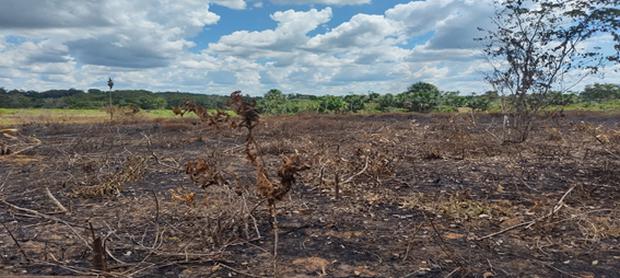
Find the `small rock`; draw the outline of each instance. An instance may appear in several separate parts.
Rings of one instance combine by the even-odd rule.
[[[598,265],[599,261],[598,260],[594,260],[593,262],[592,260],[592,265],[594,266]]]

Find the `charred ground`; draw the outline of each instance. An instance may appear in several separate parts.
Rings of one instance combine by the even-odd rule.
[[[280,277],[326,276],[331,277],[503,277],[540,276],[614,277],[620,269],[620,179],[620,128],[617,115],[585,113],[540,121],[529,141],[522,144],[502,144],[498,137],[501,117],[480,114],[474,123],[468,114],[448,115],[300,116],[264,118],[253,132],[269,174],[275,177],[283,156],[295,154],[310,168],[299,173],[290,193],[277,203],[280,230],[278,262]],[[96,274],[101,267],[92,240],[98,238],[103,241],[106,276],[182,277],[265,276],[272,276],[272,231],[269,210],[256,192],[254,169],[247,160],[244,148],[245,130],[220,126],[206,126],[193,119],[85,125],[35,124],[20,126],[20,133],[36,137],[42,144],[17,155],[0,157],[0,222],[4,223],[0,235],[0,274]],[[217,171],[219,181],[203,189],[186,174],[186,163],[201,158]],[[68,211],[64,213],[46,192],[46,188]]]

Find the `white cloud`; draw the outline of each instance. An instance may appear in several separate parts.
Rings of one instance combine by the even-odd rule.
[[[216,4],[233,9],[245,9],[246,7],[247,6],[245,1],[243,0],[211,0],[212,3]]]
[[[434,32],[434,35],[429,46],[436,48],[473,48],[478,47],[473,38],[480,36],[477,30],[478,27],[485,27],[489,25],[491,17],[494,11],[494,6],[491,0],[428,0],[424,1],[413,1],[406,4],[400,4],[386,11],[386,18],[400,22],[406,25],[406,32],[411,36],[421,35],[428,32]]]
[[[22,0],[24,1],[10,1],[0,11],[0,33],[22,36],[31,41],[45,40],[50,38],[65,45],[68,54],[78,59],[81,63],[117,67],[144,68],[165,66],[169,64],[173,57],[194,44],[186,38],[200,32],[204,26],[217,23],[220,17],[210,11],[208,2],[193,0],[171,1],[84,1],[80,0],[46,1]],[[214,1],[219,4],[241,8],[243,1]],[[36,57],[41,55],[32,54],[31,57]],[[45,63],[46,59],[39,61]]]
[[[354,5],[367,4],[371,3],[371,0],[272,0],[270,1],[276,4],[316,4],[337,5]]]
[[[489,67],[473,40],[477,27],[488,25],[488,17],[493,10],[491,0],[433,0],[411,1],[374,14],[358,14],[330,29],[329,24],[341,5],[371,4],[371,0],[269,0],[277,4],[322,4],[335,6],[315,9],[275,11],[270,15],[276,27],[256,31],[240,30],[220,37],[199,52],[191,51],[196,44],[192,39],[205,28],[226,21],[209,9],[213,4],[235,9],[257,8],[268,1],[220,0],[137,0],[133,1],[111,0],[106,1],[84,0],[4,0],[10,2],[0,10],[0,81],[2,87],[30,89],[105,87],[107,76],[112,75],[119,88],[142,88],[156,90],[187,90],[196,92],[225,93],[239,89],[251,94],[259,94],[276,87],[288,92],[310,93],[385,92],[398,93],[415,81],[429,81],[446,90],[481,91],[488,89],[482,79],[482,72]],[[607,75],[616,78],[618,72]],[[264,5],[263,10],[274,5]]]
[[[373,15],[359,14],[354,16],[351,20],[342,24],[325,34],[320,34],[312,38],[308,43],[308,47],[313,48],[319,48],[324,50],[338,48],[346,48],[367,47],[377,45],[395,44],[397,35],[402,27],[402,23],[386,19],[381,15]]]
[[[209,45],[209,51],[244,57],[251,57],[271,52],[289,52],[306,43],[309,39],[306,34],[315,29],[320,25],[330,20],[332,15],[332,9],[328,7],[321,10],[312,9],[306,12],[302,12],[289,10],[272,14],[271,17],[274,21],[278,22],[278,26],[272,30],[257,31],[253,32],[245,31],[238,31],[228,35],[224,36],[216,43]]]

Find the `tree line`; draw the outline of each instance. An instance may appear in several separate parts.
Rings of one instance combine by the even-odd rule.
[[[96,89],[90,89],[86,91],[74,89],[62,90],[51,90],[40,92],[35,91],[7,90],[0,88],[0,108],[57,108],[80,109],[98,109],[108,105],[108,92]],[[142,109],[167,109],[180,105],[188,100],[210,108],[225,108],[228,100],[227,96],[217,95],[208,95],[177,92],[153,92],[146,90],[113,90],[112,104],[116,106],[136,106]]]
[[[464,95],[457,91],[442,91],[434,84],[419,82],[409,86],[405,92],[396,94],[386,93],[350,94],[342,96],[327,95],[321,96],[298,94],[286,94],[275,88],[260,97],[247,97],[256,101],[259,111],[266,114],[292,114],[306,112],[328,113],[365,112],[454,112],[464,107],[476,111],[489,111],[498,107],[502,97],[496,91],[489,91],[479,94]],[[108,99],[107,92],[95,88],[85,91],[74,89],[62,90],[34,91],[6,90],[0,87],[0,108],[50,108],[95,109],[106,107]],[[211,109],[225,109],[227,105],[227,96],[198,94],[178,92],[153,92],[145,90],[114,90],[113,95],[113,105],[120,106],[134,105],[143,109],[168,109],[180,105],[188,100]],[[584,103],[598,103],[620,99],[620,85],[612,84],[594,84],[585,87],[582,92],[562,93],[557,92],[547,94],[547,104],[557,106]]]
[[[408,87],[406,91],[398,94],[380,94],[376,93],[362,94],[350,94],[343,96],[314,96],[294,94],[285,94],[279,90],[273,88],[262,97],[257,99],[257,107],[260,112],[268,114],[293,114],[303,112],[334,113],[354,112],[417,112],[421,113],[436,112],[455,112],[462,108],[480,112],[498,110],[503,97],[495,91],[488,91],[481,94],[472,93],[468,95],[464,95],[457,91],[441,91],[434,84],[419,82]],[[594,84],[585,87],[583,91],[566,93],[554,92],[547,94],[544,101],[548,106],[562,106],[580,103],[589,104],[620,100],[620,85],[612,84]]]

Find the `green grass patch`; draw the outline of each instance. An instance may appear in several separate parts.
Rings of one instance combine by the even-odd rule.
[[[572,104],[565,106],[564,109],[566,111],[585,111],[608,112],[620,112],[620,100],[608,100],[610,101],[598,102],[584,102]]]
[[[104,110],[98,109],[55,109],[33,108],[22,109],[8,108],[0,108],[0,127],[4,127],[32,123],[91,123],[104,122],[109,120],[109,116]],[[170,109],[157,109],[155,110],[143,110],[134,116],[115,115],[115,119],[120,120],[145,119],[149,120],[162,119],[181,118],[175,115]],[[184,118],[198,118],[194,113],[185,113]],[[232,116],[237,115],[232,111],[225,111]],[[217,111],[210,108],[209,112],[213,113]]]

